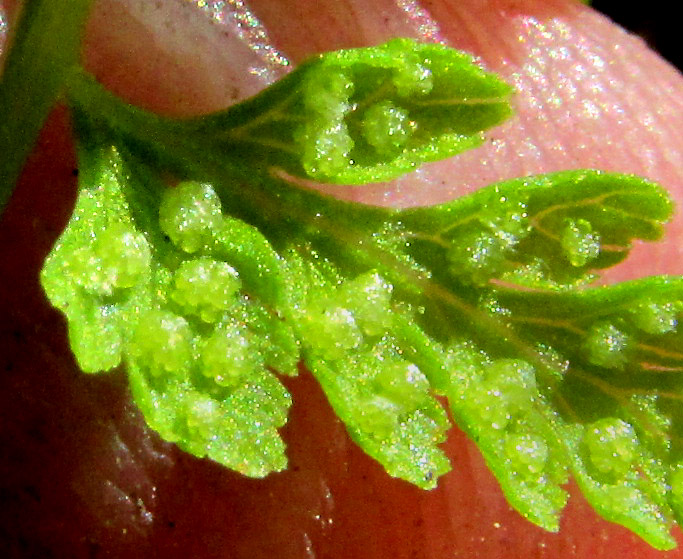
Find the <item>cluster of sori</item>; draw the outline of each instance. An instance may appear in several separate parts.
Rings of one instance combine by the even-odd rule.
[[[401,106],[401,96],[427,94],[431,88],[431,71],[415,62],[415,71],[408,76],[407,68],[400,72],[377,71],[379,75],[385,76],[384,82],[378,82],[376,91],[354,91],[354,80],[343,69],[327,68],[305,83],[303,90],[303,105],[307,113],[314,116],[298,129],[295,136],[302,149],[302,164],[310,177],[332,177],[344,172],[347,167],[360,164],[361,166],[393,159],[405,149],[418,126],[416,120],[411,117],[408,106]]]
[[[553,450],[547,439],[547,431],[543,426],[547,420],[539,411],[541,397],[537,386],[535,369],[523,360],[503,358],[490,359],[467,345],[455,346],[451,358],[459,363],[459,372],[449,395],[454,412],[465,419],[480,445],[494,454],[505,465],[511,476],[529,484],[558,483],[567,477],[563,471],[555,471],[556,466],[551,459]]]
[[[262,475],[285,466],[283,445],[276,431],[286,420],[290,397],[273,372],[294,374],[298,358],[298,346],[291,328],[277,312],[258,297],[264,283],[277,282],[280,259],[258,231],[238,220],[222,215],[220,200],[210,185],[187,181],[165,191],[159,209],[159,226],[179,255],[178,264],[167,281],[159,309],[153,309],[141,315],[129,345],[131,375],[139,373],[148,382],[139,399],[153,399],[152,406],[140,405],[150,424],[168,440],[177,441],[181,447],[199,456],[205,455],[239,471],[253,475]],[[249,266],[241,266],[242,259],[235,251],[249,250]]]
[[[583,270],[586,279],[592,278],[590,266],[601,253],[601,236],[587,219],[552,219],[551,231],[545,228],[541,217],[528,215],[528,201],[522,196],[501,196],[500,200],[496,200],[498,215],[494,217],[487,215],[460,223],[442,234],[443,241],[449,245],[448,257],[451,273],[456,277],[475,284],[484,284],[492,278],[505,278],[514,282],[542,285],[542,280],[566,281],[575,276],[579,278]]]
[[[474,216],[459,223],[440,233],[440,241],[449,247],[446,255],[451,275],[467,283],[483,285],[493,278],[497,278],[519,266],[515,259],[515,250],[519,243],[528,236],[532,230],[530,225],[525,201],[521,198],[501,195],[497,201],[498,215]]]
[[[585,454],[588,458],[588,472],[593,478],[608,483],[617,483],[622,481],[631,471],[640,456],[640,443],[632,425],[618,418],[610,417],[605,417],[585,426],[581,441]]]
[[[120,222],[114,223],[95,237],[91,245],[82,247],[73,253],[70,272],[75,282],[85,290],[97,296],[114,299],[129,289],[148,279],[150,270],[151,254],[150,248],[145,236],[137,231],[132,225]],[[125,259],[119,256],[125,254]]]
[[[449,423],[444,409],[434,397],[431,383],[426,374],[409,354],[405,341],[399,334],[401,322],[410,311],[400,306],[394,299],[393,286],[375,271],[368,271],[352,279],[327,281],[301,281],[312,287],[300,305],[295,322],[305,362],[320,383],[336,413],[344,421],[351,436],[367,453],[379,461],[389,473],[425,487],[433,487],[441,474],[448,470],[448,461],[438,446],[444,439]]]
[[[246,474],[258,476],[285,467],[284,448],[276,429],[285,423],[291,398],[274,373],[296,374],[299,348],[289,325],[257,295],[273,298],[268,289],[269,276],[276,278],[280,259],[257,229],[222,214],[220,200],[210,185],[188,181],[163,191],[154,234],[140,232],[127,212],[115,182],[81,192],[74,228],[88,227],[87,235],[66,234],[54,260],[58,271],[49,262],[42,280],[47,291],[70,315],[70,334],[77,358],[86,371],[108,370],[122,361],[127,367],[134,396],[148,423],[166,439],[199,456],[207,456]],[[108,209],[98,197],[108,187]]]
[[[676,330],[678,322],[678,316],[683,309],[683,303],[679,301],[658,302],[645,295],[640,301],[635,302],[625,317],[618,317],[616,321],[599,321],[588,328],[583,343],[583,352],[586,358],[591,364],[602,368],[619,370],[623,368],[638,350],[638,340],[644,336],[650,337],[672,333]]]
[[[363,52],[351,50],[328,54],[302,67],[302,80],[297,86],[298,92],[285,95],[279,109],[266,118],[258,136],[279,139],[270,146],[281,145],[297,155],[305,176],[325,182],[363,184],[393,178],[414,169],[418,164],[451,155],[479,144],[482,140],[480,132],[502,121],[510,115],[507,100],[512,91],[504,82],[474,65],[471,58],[461,53],[456,54],[440,45],[415,45],[406,39],[398,39]],[[290,121],[292,137],[283,133],[272,120]]]
[[[85,135],[78,147],[81,189],[72,219],[42,269],[42,282],[49,299],[68,316],[71,347],[83,371],[98,372],[125,365],[132,393],[149,426],[179,447],[250,476],[262,476],[286,467],[285,448],[277,430],[284,424],[292,399],[277,375],[296,375],[301,360],[312,372],[353,439],[391,475],[430,489],[450,466],[441,446],[450,423],[442,401],[447,397],[455,420],[476,441],[512,505],[538,525],[557,530],[570,468],[583,492],[600,513],[625,525],[664,548],[671,545],[667,522],[683,508],[683,471],[679,441],[671,434],[683,418],[678,408],[681,364],[678,320],[683,308],[683,282],[670,277],[594,289],[587,286],[597,272],[624,260],[634,239],[657,240],[673,208],[663,188],[637,177],[592,171],[572,171],[506,181],[444,205],[396,210],[358,206],[311,193],[298,179],[341,184],[365,184],[395,178],[428,161],[444,158],[481,144],[483,131],[509,117],[511,88],[465,55],[439,45],[397,39],[380,46],[327,53],[304,63],[271,88],[227,111],[184,122],[169,122],[120,105],[109,132],[89,130],[85,94],[76,123]],[[170,186],[171,177],[211,177],[216,186],[187,179]],[[138,118],[150,126],[128,126]],[[591,407],[592,396],[607,405]]]
[[[595,233],[589,220],[581,219],[573,220],[569,219],[565,225],[560,236],[562,249],[572,266],[579,267],[583,266],[595,259],[599,255],[601,246],[599,234]]]

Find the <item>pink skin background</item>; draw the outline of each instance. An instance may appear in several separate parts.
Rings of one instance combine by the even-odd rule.
[[[93,377],[80,373],[68,350],[63,320],[45,301],[37,281],[39,266],[66,221],[75,198],[75,163],[66,111],[57,108],[49,119],[0,226],[0,557],[127,557],[335,559],[556,558],[679,558],[683,552],[656,552],[621,528],[598,519],[574,488],[558,534],[546,534],[510,510],[473,444],[454,428],[446,446],[454,467],[434,491],[424,492],[389,477],[351,443],[313,380],[306,373],[287,383],[296,399],[285,433],[291,468],[262,480],[244,479],[209,462],[184,455],[149,431],[130,401],[123,372]],[[397,35],[444,42],[475,54],[482,65],[503,75],[517,90],[514,119],[490,132],[483,147],[451,160],[428,166],[394,183],[335,190],[337,194],[368,203],[410,205],[440,202],[508,177],[580,167],[637,173],[664,184],[679,203],[683,202],[682,77],[641,43],[581,3],[560,0],[236,0],[212,11],[185,0],[100,0],[89,23],[84,56],[86,66],[106,85],[133,103],[167,114],[188,115],[219,109],[255,92],[310,54],[324,50],[378,43]],[[607,274],[605,281],[662,273],[682,273],[683,222],[677,213],[665,242],[637,246],[628,262]],[[14,3],[4,2],[10,22]]]

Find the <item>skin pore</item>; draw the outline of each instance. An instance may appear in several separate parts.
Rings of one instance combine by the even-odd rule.
[[[0,228],[0,342],[3,359],[2,447],[7,450],[0,464],[3,500],[2,538],[12,556],[32,556],[49,549],[57,555],[145,556],[242,557],[660,557],[624,530],[599,521],[578,495],[573,495],[559,535],[546,534],[510,511],[475,448],[456,432],[447,443],[455,467],[435,492],[426,493],[391,479],[352,445],[309,376],[303,375],[289,384],[296,403],[285,434],[290,448],[290,470],[262,481],[246,480],[214,465],[185,456],[147,431],[127,397],[123,374],[89,378],[80,373],[68,353],[61,319],[43,300],[37,282],[37,270],[68,215],[75,194],[74,163],[64,111],[54,113]],[[98,3],[86,39],[86,65],[103,83],[132,102],[167,114],[186,115],[221,108],[253,93],[286,70],[283,59],[294,64],[313,52],[381,42],[394,35],[444,41],[474,53],[518,88],[517,118],[490,133],[484,147],[425,169],[393,184],[352,188],[342,194],[363,202],[408,205],[438,202],[504,178],[568,168],[591,167],[642,174],[667,186],[680,204],[683,184],[681,172],[680,102],[683,85],[679,75],[649,51],[589,9],[570,2],[479,0],[396,2],[255,0],[212,18],[190,2],[175,0],[153,3],[108,0]],[[665,242],[637,251],[610,279],[661,273],[681,273],[681,220],[676,218]]]

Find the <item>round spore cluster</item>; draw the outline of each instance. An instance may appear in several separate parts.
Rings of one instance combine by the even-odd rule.
[[[396,357],[392,359],[383,359],[378,372],[372,380],[372,388],[380,395],[393,403],[401,413],[409,413],[423,404],[430,390],[430,384],[426,377],[415,364]]]
[[[307,119],[306,124],[296,131],[295,137],[302,147],[302,162],[305,170],[312,176],[334,176],[340,170],[349,165],[349,155],[355,144],[350,135],[344,118],[351,109],[349,98],[353,91],[353,83],[343,71],[328,70],[324,75],[308,80],[303,88],[304,96],[304,105],[308,115],[315,115],[315,119]]]
[[[221,205],[218,196],[210,185],[193,181],[187,181],[165,191],[159,210],[159,221],[162,231],[171,239],[174,244],[186,253],[195,253],[209,244],[215,231],[219,229],[222,219]]]
[[[301,319],[299,327],[304,332],[302,338],[309,340],[313,351],[332,360],[344,357],[348,350],[358,348],[370,338],[380,337],[390,329],[392,317],[391,298],[393,287],[374,271],[344,282],[329,293],[311,302]]]
[[[635,326],[646,333],[655,335],[664,334],[674,331],[677,327],[678,323],[678,316],[683,309],[683,305],[679,302],[675,303],[671,302],[660,303],[649,298],[644,298],[635,305],[632,311],[631,318]]]
[[[573,267],[580,267],[584,266],[599,256],[601,248],[600,237],[598,233],[593,231],[591,223],[583,218],[578,220],[569,220],[565,226],[561,234],[561,245],[567,258]]]
[[[417,58],[408,57],[404,57],[403,63],[395,68],[392,75],[392,82],[396,89],[399,96],[406,97],[424,95],[428,94],[433,89],[434,83],[433,75],[430,69],[419,61]]]
[[[234,387],[245,381],[256,368],[263,366],[263,357],[256,347],[249,343],[248,328],[234,320],[229,320],[217,327],[210,336],[202,341],[199,349],[202,374],[220,386],[227,387]]]
[[[467,405],[478,417],[481,422],[488,427],[500,430],[504,429],[517,417],[524,416],[532,406],[537,391],[534,370],[530,365],[523,361],[508,359],[500,359],[492,362],[485,366],[483,378],[471,386]]]
[[[183,373],[188,369],[193,357],[193,333],[186,319],[170,312],[161,310],[152,310],[146,312],[139,317],[138,322],[129,345],[129,353],[138,363],[146,363],[149,370],[153,375],[159,375],[163,373]]]
[[[395,315],[392,303],[393,286],[377,273],[371,270],[326,291],[324,296],[314,297],[305,307],[298,320],[299,337],[307,343],[303,353],[309,353],[324,361],[327,369],[334,370],[337,377],[343,379],[341,391],[345,394],[346,404],[352,409],[353,423],[361,432],[380,438],[390,437],[418,410],[431,410],[431,383],[417,365],[405,357],[399,343],[391,333]]]
[[[131,225],[117,223],[112,225],[98,235],[94,245],[94,252],[100,261],[103,272],[113,288],[129,288],[134,286],[148,273],[151,257],[149,245],[144,235],[135,230]]]
[[[303,90],[305,107],[314,112],[322,118],[332,121],[342,120],[351,108],[349,99],[353,91],[353,82],[343,71],[328,69],[324,75],[320,75],[315,79],[308,79]]]
[[[116,222],[98,233],[90,246],[75,251],[72,258],[70,274],[75,278],[76,282],[89,292],[104,297],[114,296],[116,292],[136,286],[148,277],[151,258],[150,247],[144,235],[136,230],[131,224]]]
[[[219,423],[223,414],[220,403],[212,397],[195,392],[191,392],[185,395],[184,402],[184,414],[186,426],[188,430],[199,442],[196,442],[198,454],[202,454],[206,452],[207,441],[210,441],[215,434],[217,424]]]
[[[378,336],[383,334],[391,328],[393,314],[391,310],[391,301],[393,286],[385,280],[376,272],[370,272],[359,276],[342,284],[338,291],[338,299],[343,307],[351,310],[356,321],[365,336]]]
[[[534,368],[525,361],[505,358],[490,360],[471,353],[473,349],[463,348],[464,354],[459,359],[470,370],[465,384],[459,388],[460,402],[459,408],[464,413],[466,422],[475,433],[476,437],[493,453],[508,464],[509,471],[526,483],[540,483],[552,468],[548,468],[551,450],[543,432],[538,427],[542,421],[536,406],[539,395]],[[472,356],[468,359],[463,359],[469,351]]]
[[[228,311],[237,301],[241,283],[236,270],[226,263],[206,258],[201,258],[184,261],[174,274],[173,284],[170,294],[171,299],[179,305],[186,313],[198,316],[205,322],[210,323],[218,321],[224,312]]]
[[[307,120],[294,134],[302,152],[302,162],[304,169],[311,177],[326,180],[337,176],[357,165],[362,167],[370,161],[396,157],[410,149],[410,142],[417,128],[417,123],[410,115],[409,105],[411,98],[429,93],[433,86],[431,71],[415,59],[406,59],[391,69],[378,69],[360,67],[355,72],[336,67],[317,68],[305,82],[302,91]],[[364,73],[373,73],[378,83],[373,89],[356,91],[354,87],[355,81],[362,81]],[[393,100],[380,100],[389,95]]]
[[[152,374],[176,373],[189,380],[195,372],[224,388],[233,388],[242,383],[248,374],[264,363],[259,351],[248,343],[249,334],[247,326],[239,320],[245,301],[238,272],[226,262],[217,260],[202,254],[211,254],[216,236],[224,222],[218,197],[210,185],[189,181],[165,191],[160,205],[159,218],[160,226],[179,250],[181,262],[163,285],[169,300],[162,304],[163,309],[150,311],[141,315],[129,345],[129,352],[136,362],[145,364]],[[192,403],[198,419],[208,415],[213,403]]]
[[[399,152],[409,140],[418,125],[411,119],[407,110],[388,101],[371,105],[365,112],[362,123],[362,132],[365,139],[381,156],[392,156]]]
[[[629,335],[615,325],[608,322],[600,322],[593,325],[589,330],[583,344],[584,352],[589,362],[594,365],[610,369],[621,369],[628,360],[627,352],[629,341]]]
[[[506,435],[504,442],[504,452],[512,469],[522,476],[532,475],[533,476],[541,474],[544,470],[548,459],[549,451],[547,444],[541,436],[531,433],[510,433]]]
[[[587,453],[592,467],[598,475],[603,474],[619,479],[623,478],[631,469],[639,455],[639,442],[633,426],[619,418],[609,417],[599,420],[585,427],[582,441]]]
[[[518,242],[518,236],[501,228],[489,225],[483,226],[477,225],[467,230],[460,231],[450,242],[450,249],[447,256],[451,273],[458,277],[468,277],[476,284],[486,283],[490,278],[495,277],[504,270],[504,266],[510,252]]]
[[[429,407],[431,386],[426,376],[416,365],[403,357],[399,348],[386,339],[382,339],[357,361],[350,365],[362,370],[359,393],[356,404],[358,408],[355,419],[357,426],[366,433],[371,433],[380,438],[390,437],[393,432],[417,410]]]
[[[161,227],[179,250],[180,262],[167,284],[168,308],[182,316],[183,325],[178,324],[179,330],[190,332],[192,361],[187,364],[186,378],[191,379],[200,393],[208,389],[217,399],[232,397],[251,380],[262,381],[270,358],[275,355],[280,342],[271,329],[273,320],[268,311],[260,307],[258,295],[244,293],[243,279],[235,268],[228,263],[217,258],[222,255],[232,262],[231,253],[237,260],[236,266],[248,265],[239,250],[252,250],[249,245],[231,246],[230,242],[243,243],[246,231],[253,236],[249,226],[231,217],[222,215],[220,202],[211,185],[192,182],[186,182],[168,190],[162,199],[159,217]],[[214,405],[209,402],[194,402],[186,412],[197,415],[197,427],[214,414]],[[237,228],[238,233],[227,239],[228,231]],[[168,359],[174,363],[179,360],[170,355]],[[159,352],[165,352],[164,346],[159,346]],[[257,248],[264,252],[262,245],[258,243]],[[225,246],[230,246],[226,256]]]

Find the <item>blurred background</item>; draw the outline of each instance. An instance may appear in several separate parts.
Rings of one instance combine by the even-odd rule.
[[[648,44],[680,69],[683,69],[683,50],[679,18],[673,14],[675,6],[679,4],[670,0],[650,0],[646,3],[623,0],[593,0],[590,4],[597,10],[608,16],[623,27],[641,36]]]

